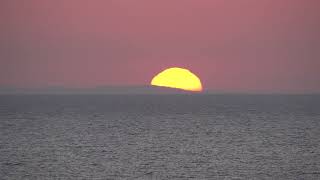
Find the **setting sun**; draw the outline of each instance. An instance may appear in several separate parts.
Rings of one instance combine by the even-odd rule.
[[[151,85],[156,86],[166,87],[173,88],[181,89],[189,91],[202,91],[202,85],[200,80],[195,74],[190,71],[186,69],[175,67],[173,68],[169,68],[161,72],[154,77],[151,82]]]

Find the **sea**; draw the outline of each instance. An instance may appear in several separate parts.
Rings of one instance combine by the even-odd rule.
[[[208,94],[120,95],[46,95],[0,95],[0,179],[28,179],[32,180],[59,179],[129,180],[144,179],[175,179],[179,180],[238,179],[320,179],[320,95],[262,95]]]

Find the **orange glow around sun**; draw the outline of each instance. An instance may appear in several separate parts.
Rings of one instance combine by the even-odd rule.
[[[156,86],[166,87],[173,88],[181,89],[189,91],[198,91],[198,92],[202,91],[202,85],[200,79],[194,74],[190,71],[186,69],[175,67],[173,68],[169,68],[161,72],[154,77],[151,82],[151,85]]]

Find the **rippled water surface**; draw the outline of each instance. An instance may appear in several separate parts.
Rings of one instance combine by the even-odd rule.
[[[0,103],[0,179],[320,179],[320,96],[250,95],[13,95],[7,96],[1,95]]]

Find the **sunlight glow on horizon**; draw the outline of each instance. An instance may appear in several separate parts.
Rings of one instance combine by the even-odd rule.
[[[200,80],[195,74],[190,71],[186,69],[175,67],[171,68],[169,68],[161,72],[155,76],[154,77],[151,82],[151,85],[164,87],[180,89],[188,91],[200,92],[203,90],[201,81]]]

